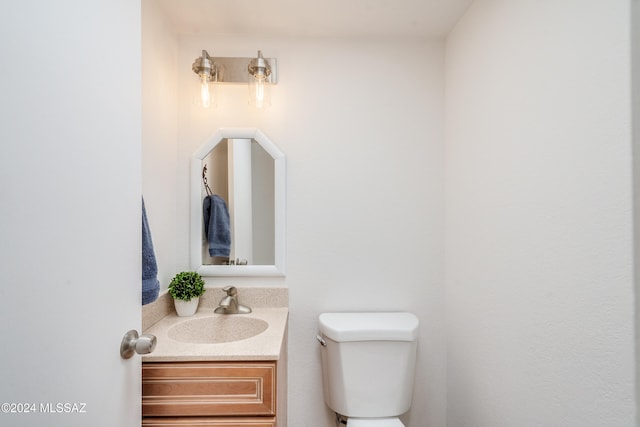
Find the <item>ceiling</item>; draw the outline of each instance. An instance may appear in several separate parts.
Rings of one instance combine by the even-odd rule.
[[[473,0],[153,0],[158,3],[173,30],[179,34],[248,34],[266,36],[311,37],[360,37],[375,38],[380,37],[441,38],[446,35]]]

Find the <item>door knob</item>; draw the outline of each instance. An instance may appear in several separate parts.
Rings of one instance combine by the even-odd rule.
[[[135,353],[140,354],[149,354],[155,349],[157,342],[156,336],[149,334],[144,334],[139,336],[137,330],[130,330],[125,335],[121,343],[120,352],[122,358],[125,359],[131,358]]]

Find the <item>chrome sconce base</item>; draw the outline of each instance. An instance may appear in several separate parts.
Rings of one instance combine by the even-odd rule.
[[[204,74],[210,76],[210,82],[215,83],[232,83],[247,84],[255,69],[265,68],[269,70],[266,74],[266,82],[273,85],[278,83],[277,58],[263,58],[260,51],[257,58],[241,57],[210,57],[206,50],[202,50],[202,56],[196,58],[192,66],[192,70],[199,75]]]

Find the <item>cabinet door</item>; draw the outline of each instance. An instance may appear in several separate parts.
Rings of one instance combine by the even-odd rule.
[[[276,406],[276,362],[172,362],[170,363],[144,363],[142,370],[142,413],[143,417],[162,416],[176,417],[183,416],[275,416]],[[242,426],[261,426],[261,424],[238,424]]]
[[[209,418],[187,417],[181,418],[165,417],[163,418],[144,418],[142,424],[145,427],[233,427],[276,427],[276,422],[275,418],[266,417],[260,418]]]

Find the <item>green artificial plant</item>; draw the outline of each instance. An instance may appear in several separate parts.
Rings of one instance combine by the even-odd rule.
[[[173,298],[178,300],[189,301],[193,298],[199,297],[205,292],[203,279],[197,272],[180,272],[172,279],[169,285],[168,290],[169,293]]]

